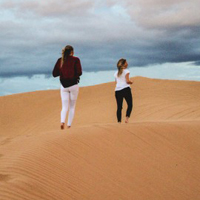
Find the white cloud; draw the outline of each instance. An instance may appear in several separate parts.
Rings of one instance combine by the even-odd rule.
[[[94,2],[90,0],[75,0],[71,1],[59,0],[56,1],[52,0],[43,1],[35,0],[25,0],[27,1],[21,0],[7,0],[2,2],[0,6],[4,9],[12,10],[17,16],[29,13],[49,17],[63,16],[62,15],[66,16],[70,16],[70,15],[74,16],[78,14],[82,15],[86,13],[94,6]]]
[[[200,5],[200,1],[196,0],[190,0],[192,1],[184,0],[167,0],[169,1],[161,0],[129,0],[119,1],[111,0],[107,0],[107,1],[112,3],[113,4],[120,4],[124,6],[127,10],[127,12],[135,23],[139,26],[141,26],[147,28],[159,28],[163,27],[186,26],[193,26],[200,23],[199,10]]]

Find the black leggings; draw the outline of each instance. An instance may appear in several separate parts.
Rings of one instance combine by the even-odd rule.
[[[121,122],[121,112],[123,107],[122,106],[123,102],[123,98],[125,98],[126,101],[128,106],[127,108],[126,117],[130,117],[130,116],[132,109],[132,95],[130,87],[126,87],[128,88],[125,88],[119,91],[115,91],[115,95],[117,103],[117,116],[118,122]]]

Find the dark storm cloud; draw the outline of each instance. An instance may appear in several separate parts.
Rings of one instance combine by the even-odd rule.
[[[192,2],[180,1],[171,1],[152,0],[150,4],[143,0],[108,1],[99,1],[83,0],[70,1],[70,3],[63,0],[55,1],[51,0],[45,1],[16,1],[2,1],[0,11],[1,15],[0,24],[1,29],[0,36],[1,53],[0,56],[0,77],[19,76],[31,76],[35,74],[43,74],[50,75],[56,61],[61,54],[61,49],[67,44],[71,44],[75,49],[75,53],[81,60],[84,71],[91,71],[110,70],[115,69],[118,59],[122,57],[126,58],[129,62],[129,66],[146,66],[152,64],[161,64],[167,62],[183,62],[192,61],[199,65],[200,55],[200,19],[197,11],[198,1],[192,0]],[[189,5],[190,9],[187,9]]]
[[[200,66],[200,60],[199,60],[194,63],[194,64],[198,66]]]

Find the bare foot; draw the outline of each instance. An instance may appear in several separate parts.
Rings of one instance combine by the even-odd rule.
[[[67,126],[68,129],[72,127],[71,126]]]
[[[126,117],[125,123],[128,123],[129,117]]]
[[[64,123],[61,123],[61,128],[63,131],[64,127]]]

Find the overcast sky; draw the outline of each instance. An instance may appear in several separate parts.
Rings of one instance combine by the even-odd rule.
[[[81,59],[82,66],[84,71],[94,71],[111,70],[115,69],[117,60],[123,57],[129,61],[129,66],[139,66],[143,67],[148,65],[175,62],[193,62],[200,65],[200,0],[194,0],[120,0],[31,0],[0,0],[0,44],[1,48],[0,59],[0,77],[20,76],[23,75],[31,76],[37,74],[51,75],[52,69],[57,59],[61,54],[61,49],[68,44],[74,46],[75,51],[75,55]]]

